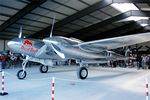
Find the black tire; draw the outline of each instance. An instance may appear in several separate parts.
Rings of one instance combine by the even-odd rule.
[[[26,72],[25,70],[23,74],[23,70],[19,70],[17,74],[18,79],[22,79],[21,80],[25,78],[26,78],[27,73]]]
[[[78,71],[77,70],[77,74],[78,78],[82,79],[86,79],[88,75],[88,71],[86,67],[80,67]]]
[[[44,65],[41,65],[40,68],[40,72],[43,73],[47,73],[48,69],[48,66]]]

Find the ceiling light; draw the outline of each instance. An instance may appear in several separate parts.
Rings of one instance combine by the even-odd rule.
[[[137,16],[131,16],[129,17],[118,21],[118,22],[131,21],[137,21],[143,19],[147,19],[148,21],[149,17],[145,17]]]
[[[149,19],[149,17],[145,17],[135,16],[131,16],[125,19],[130,20],[137,21],[143,19]]]
[[[118,10],[122,12],[125,12],[131,10],[140,10],[132,3],[114,3],[112,4],[111,5],[111,6]]]

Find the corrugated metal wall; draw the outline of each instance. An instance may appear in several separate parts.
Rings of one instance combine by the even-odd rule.
[[[7,45],[8,40],[0,40],[0,51],[6,50],[10,50]]]

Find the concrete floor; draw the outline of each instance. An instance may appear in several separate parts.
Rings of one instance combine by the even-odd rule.
[[[56,77],[55,84],[55,100],[145,100],[145,79],[147,76],[150,81],[150,70],[139,70],[132,68],[110,68],[94,67],[90,67],[89,70],[89,75],[87,79],[85,80],[81,80],[77,78],[76,74],[77,66],[73,66],[67,67],[62,66],[55,68],[50,68],[48,72],[44,74],[39,72],[39,67],[37,66],[33,66],[35,67],[27,68],[27,70],[28,74],[25,80],[18,80],[16,76],[17,71],[21,68],[9,69],[5,69],[5,91],[9,93],[8,95],[4,96],[0,96],[0,100],[51,100],[51,85],[52,77]]]

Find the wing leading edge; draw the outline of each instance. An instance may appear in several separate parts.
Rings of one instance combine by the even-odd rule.
[[[86,47],[96,48],[98,49],[99,47],[99,49],[103,48],[102,51],[105,49],[105,50],[114,49],[121,47],[128,46],[141,43],[150,41],[150,32],[146,32],[148,33],[139,33],[141,34],[130,35],[118,37],[111,38],[98,40],[93,41],[85,42],[78,44],[79,47],[86,50]]]

